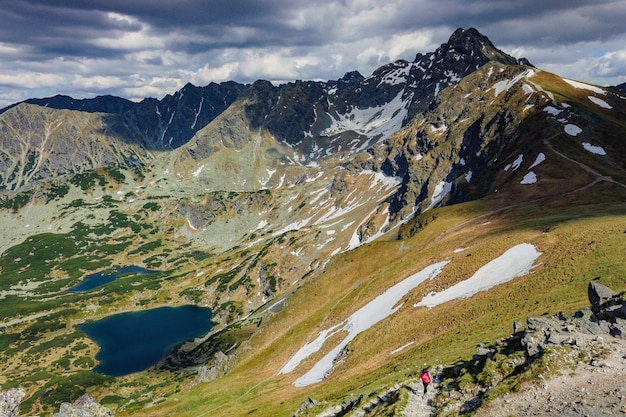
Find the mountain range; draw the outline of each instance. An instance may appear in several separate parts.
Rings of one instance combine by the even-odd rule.
[[[44,413],[89,391],[120,415],[213,415],[292,415],[303,400],[316,395],[331,403],[368,390],[384,390],[404,370],[434,359],[457,361],[485,337],[503,337],[520,314],[540,314],[581,308],[587,300],[577,292],[592,278],[618,289],[623,287],[626,216],[626,94],[623,86],[601,87],[549,73],[501,51],[475,29],[458,29],[436,51],[384,65],[366,77],[354,70],[336,81],[297,81],[276,86],[262,79],[251,84],[227,82],[199,87],[189,84],[160,100],[149,97],[137,103],[108,95],[85,100],[62,96],[26,100],[0,110],[0,228],[5,238],[0,244],[1,354],[0,386],[21,386],[29,393],[21,408],[26,413]],[[98,348],[75,325],[118,313],[184,303],[210,307],[217,325],[208,336],[180,346],[149,371],[114,380],[90,371]],[[358,318],[356,314],[408,278],[441,263],[442,272],[417,283],[389,306],[390,313],[355,332],[332,360],[332,370],[311,387],[298,385],[307,367],[283,368],[323,330]],[[539,256],[506,281],[428,308],[418,305],[423,296],[452,287],[498,259],[505,264],[490,273],[504,276],[522,260],[502,255],[509,249],[532,247]],[[132,275],[96,291],[70,295],[67,291],[87,274],[122,265],[137,265],[159,271],[156,275]],[[319,352],[301,358],[308,366],[333,350],[320,339]],[[206,402],[191,399],[200,394]]]

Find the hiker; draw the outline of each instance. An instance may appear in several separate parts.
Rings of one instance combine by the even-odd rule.
[[[423,384],[424,388],[424,396],[427,392],[427,388],[428,386],[432,381],[432,376],[430,372],[427,368],[425,368],[421,370],[420,374],[420,378]]]

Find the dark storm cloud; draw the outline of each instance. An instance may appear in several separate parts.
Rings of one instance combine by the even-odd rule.
[[[413,59],[416,53],[432,51],[458,27],[475,27],[508,53],[529,58],[534,64],[567,76],[601,84],[626,82],[626,0],[401,0],[382,2],[378,0],[84,0],[4,0],[0,6],[0,106],[28,97],[59,93],[81,96],[112,94],[138,99],[146,95],[158,96],[173,92],[187,82],[199,84],[230,79],[246,83],[262,78],[277,82],[299,79],[335,79],[355,68],[367,76],[378,66],[396,59]]]

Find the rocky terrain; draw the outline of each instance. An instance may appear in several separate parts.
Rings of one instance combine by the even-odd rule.
[[[624,415],[626,411],[626,291],[619,294],[596,282],[591,282],[589,286],[590,308],[580,310],[569,317],[563,314],[551,317],[529,317],[524,329],[521,323],[514,323],[516,331],[511,337],[497,341],[492,345],[480,345],[472,359],[461,365],[438,365],[432,369],[435,381],[424,395],[422,385],[418,378],[394,385],[372,399],[361,397],[338,406],[332,406],[318,414],[309,414],[308,409],[318,403],[312,399],[302,405],[293,416],[312,415],[323,417],[382,415],[393,415],[410,417],[474,415],[484,417],[517,416],[532,416],[603,417]],[[473,383],[462,382],[461,374],[472,375]],[[391,413],[387,414],[396,401],[404,404]]]
[[[623,416],[626,412],[626,342],[622,339],[596,337],[586,342],[587,350],[601,352],[600,358],[593,358],[561,369],[558,376],[543,378],[538,382],[522,388],[516,392],[504,395],[477,411],[476,416],[487,417],[510,416],[541,416],[592,417]]]
[[[434,402],[442,407],[437,415],[456,415],[456,408],[461,414],[476,411],[476,416],[490,417],[511,415],[522,416],[585,416],[594,417],[623,415],[626,411],[626,292],[619,294],[596,282],[590,282],[589,289],[590,308],[577,311],[570,317],[561,313],[552,317],[528,318],[525,328],[508,339],[502,340],[489,347],[480,346],[471,366],[488,373],[488,378],[478,385],[461,389],[460,397],[449,403],[447,399],[456,396],[446,391],[445,380],[439,388],[442,392]],[[517,373],[530,375],[492,399],[485,401],[489,396],[489,391],[497,391],[499,385],[507,385],[507,378],[516,379]],[[519,345],[526,355],[511,360],[507,357],[497,358],[498,352],[515,352]],[[508,371],[504,368],[487,370],[494,361],[515,368]],[[540,362],[544,362],[534,370],[530,369]]]

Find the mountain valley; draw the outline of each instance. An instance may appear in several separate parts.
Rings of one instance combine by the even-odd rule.
[[[424,365],[438,369],[470,359],[478,346],[509,336],[514,322],[526,322],[527,317],[571,314],[587,306],[587,285],[594,280],[620,293],[626,290],[626,97],[622,87],[602,87],[560,77],[500,51],[476,29],[459,29],[434,52],[385,65],[366,78],[354,70],[335,82],[297,81],[277,86],[263,80],[247,85],[231,82],[198,87],[190,84],[160,100],[149,98],[137,103],[109,96],[81,100],[63,96],[28,100],[0,110],[0,307],[0,387],[24,389],[19,415],[49,415],[87,393],[118,416],[265,416],[318,415],[359,398],[375,398],[397,384],[407,384]],[[182,342],[164,359],[144,371],[113,378],[93,372],[99,347],[77,326],[117,314],[190,304],[211,309],[215,327],[204,337]],[[86,292],[67,292],[89,274],[130,264],[149,269],[153,274],[128,273]],[[368,415],[402,415],[408,392],[381,404]],[[313,383],[301,383],[309,370],[330,364]],[[451,297],[429,305],[429,299],[448,290]],[[336,415],[359,415],[340,407]]]

